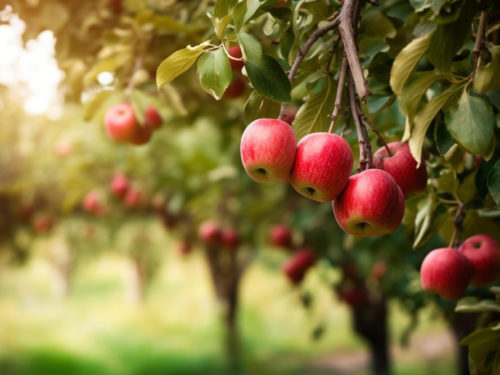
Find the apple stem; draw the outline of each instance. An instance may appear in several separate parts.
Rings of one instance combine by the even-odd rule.
[[[347,59],[344,53],[342,60],[337,89],[335,102],[334,109],[331,115],[331,121],[330,126],[328,132],[332,134],[338,114],[341,107],[342,93],[344,88],[346,75],[348,66]]]
[[[359,157],[359,164],[357,169],[359,173],[360,172],[367,169],[372,168],[373,164],[371,146],[366,127],[362,122],[360,116],[361,110],[359,106],[359,103],[356,98],[355,93],[354,80],[351,73],[349,75],[348,86],[350,107],[352,115],[355,125],[358,137],[359,149],[360,150]]]
[[[315,31],[311,34],[307,41],[299,48],[298,55],[291,68],[288,74],[288,78],[291,84],[293,81],[296,73],[300,65],[308,52],[314,43],[321,37],[329,31],[335,28],[339,23],[339,16],[335,15],[333,19],[322,27],[317,27]],[[281,103],[280,112],[278,118],[281,121],[285,115],[286,109],[285,103]]]
[[[475,42],[472,52],[474,58],[474,62],[472,71],[470,75],[470,81],[474,80],[479,64],[481,48],[482,48],[484,40],[483,41],[486,21],[487,15],[486,11],[482,10],[480,14],[479,23],[476,35]]]

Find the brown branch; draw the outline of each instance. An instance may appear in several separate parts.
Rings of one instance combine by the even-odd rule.
[[[464,205],[462,202],[460,202],[457,209],[456,213],[454,217],[454,228],[450,242],[449,247],[457,247],[459,244],[461,236],[464,230],[463,226],[463,222],[465,218]]]
[[[487,14],[485,11],[481,11],[480,16],[478,28],[476,35],[475,42],[472,52],[474,58],[474,62],[472,71],[470,77],[472,81],[476,74],[477,69],[479,65],[481,48],[482,48],[484,35]]]
[[[341,107],[342,94],[344,87],[346,75],[348,67],[347,59],[344,53],[342,60],[340,72],[339,77],[334,108],[331,117],[331,121],[330,126],[328,131],[329,133],[333,132],[338,113]]]
[[[125,90],[126,94],[128,97],[134,88],[135,84],[134,76],[134,74],[142,68],[144,55],[141,51],[137,56],[134,65],[132,73],[127,86]]]
[[[359,149],[359,164],[357,168],[358,172],[368,169],[372,167],[372,156],[370,140],[369,139],[366,128],[361,121],[360,116],[361,110],[358,102],[355,95],[354,81],[351,73],[349,75],[348,88],[351,113],[354,121],[358,137]]]
[[[288,78],[291,84],[293,82],[296,73],[299,67],[306,55],[309,50],[316,41],[325,34],[329,31],[335,28],[339,23],[339,17],[337,16],[330,21],[322,27],[317,27],[315,30],[304,44],[304,45],[299,48],[299,53],[290,70],[288,74]],[[282,102],[278,119],[282,119],[285,114],[285,103]]]
[[[328,58],[325,71],[325,72],[326,77],[329,73],[331,65],[335,52],[336,49],[341,39],[339,35],[334,41],[331,48]]]
[[[339,15],[339,23],[338,27],[344,46],[344,48],[357,92],[362,102],[365,102],[367,98],[371,93],[366,80],[359,60],[356,40],[355,36],[356,32],[353,28],[353,17],[357,27],[357,23],[360,6],[359,3],[360,0],[345,0]]]
[[[368,119],[366,115],[361,111],[360,110],[360,114],[359,114],[362,121],[363,122],[369,126],[372,131],[376,134],[378,138],[381,142],[385,148],[388,153],[389,156],[392,156],[392,153],[389,148],[385,140],[375,127]]]

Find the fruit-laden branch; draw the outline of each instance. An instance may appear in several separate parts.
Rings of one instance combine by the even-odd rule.
[[[291,84],[293,81],[296,73],[299,67],[306,55],[309,50],[312,46],[318,39],[329,31],[335,28],[339,23],[339,17],[335,16],[330,22],[321,27],[317,27],[315,31],[311,35],[305,43],[304,45],[299,48],[299,53],[290,70],[288,74],[288,78]],[[285,105],[286,104],[282,103],[278,119],[282,119],[285,114]]]
[[[356,98],[353,76],[349,73],[348,87],[349,97],[349,101],[352,115],[355,125],[357,133],[359,146],[359,164],[357,168],[358,172],[371,168],[373,166],[372,159],[372,153],[370,141],[367,132],[366,128],[362,122],[360,117],[360,113],[362,113],[358,100]]]
[[[349,65],[357,92],[362,102],[366,101],[367,97],[371,95],[371,92],[365,79],[359,59],[356,40],[355,36],[356,32],[353,28],[353,21],[357,31],[357,25],[360,8],[359,0],[345,0],[340,12],[339,17],[340,21],[338,27],[344,45],[344,49]]]
[[[472,71],[470,77],[474,79],[479,63],[480,57],[480,53],[483,43],[484,33],[487,15],[485,11],[481,11],[477,33],[476,34],[475,43],[472,51],[474,59],[474,63]]]

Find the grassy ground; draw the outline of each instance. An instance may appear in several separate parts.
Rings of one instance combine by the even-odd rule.
[[[214,301],[204,262],[200,254],[194,254],[185,259],[172,252],[166,252],[165,261],[144,304],[136,306],[126,302],[123,278],[125,263],[118,256],[105,256],[81,268],[75,276],[70,297],[65,302],[55,298],[51,287],[54,275],[50,265],[40,256],[21,269],[4,271],[0,277],[0,375],[137,375],[230,374],[224,362],[219,311]],[[259,375],[290,374],[367,374],[364,369],[366,360],[363,343],[351,333],[347,307],[337,302],[328,288],[314,274],[306,280],[307,289],[312,290],[316,302],[310,311],[300,307],[299,296],[280,275],[257,264],[251,267],[243,281],[240,323],[244,355],[242,373]],[[397,355],[396,375],[453,374],[452,355],[449,351],[431,356],[413,349],[404,355]],[[393,305],[391,323],[392,335],[397,338],[408,320]],[[418,337],[444,332],[443,325],[425,318],[425,324],[416,332]],[[327,329],[320,340],[313,340],[311,333],[318,324],[323,324]],[[353,363],[345,368],[335,367],[335,359],[351,359]]]

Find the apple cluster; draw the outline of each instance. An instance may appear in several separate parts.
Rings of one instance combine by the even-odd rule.
[[[123,103],[110,107],[105,114],[105,127],[109,136],[115,141],[120,142],[127,142],[136,145],[142,145],[147,143],[151,139],[153,132],[160,128],[162,124],[162,119],[156,108],[150,105],[146,107],[145,120],[142,124],[137,120],[133,107],[129,104]]]
[[[449,247],[437,249],[430,252],[425,258],[422,264],[420,272],[421,282],[423,289],[436,293],[442,298],[451,300],[457,299],[463,295],[468,285],[479,287],[488,285],[493,282],[498,278],[500,271],[500,245],[495,239],[487,235],[475,235],[464,241],[457,249]]]
[[[321,202],[332,202],[333,212],[340,227],[347,233],[362,236],[374,236],[392,233],[399,225],[403,219],[405,195],[423,191],[427,182],[427,174],[424,162],[417,164],[406,143],[394,142],[376,152],[374,159],[374,169],[368,169],[351,176],[354,160],[352,151],[347,141],[338,135],[325,132],[312,133],[306,136],[297,144],[292,127],[287,123],[278,119],[260,118],[248,125],[241,138],[240,150],[243,166],[251,178],[259,182],[282,181],[289,181],[297,192],[313,200]]]
[[[199,227],[198,232],[198,236],[201,241],[205,244],[209,246],[219,246],[223,249],[233,251],[237,249],[240,244],[240,236],[238,232],[234,228],[222,229],[217,222],[212,220],[209,220],[202,223]]]

